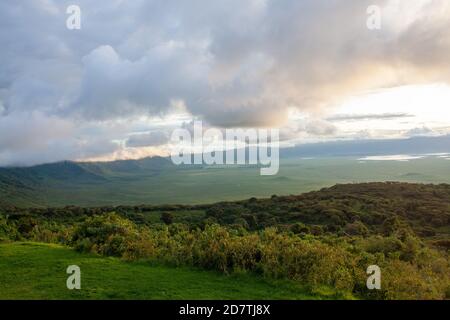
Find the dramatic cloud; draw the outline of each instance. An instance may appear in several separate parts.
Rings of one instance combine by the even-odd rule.
[[[333,135],[340,131],[328,121],[352,119],[325,118],[327,111],[350,96],[381,88],[428,83],[450,83],[450,3],[446,0],[419,0],[411,1],[389,0],[328,1],[322,0],[289,0],[209,1],[205,0],[133,1],[71,1],[41,0],[21,2],[7,0],[0,3],[0,135],[0,164],[33,163],[63,159],[77,159],[101,157],[109,153],[121,157],[124,147],[138,148],[164,144],[166,140],[154,133],[134,135],[135,131],[150,132],[167,129],[154,121],[171,117],[179,111],[218,127],[288,126],[290,110],[295,109],[311,115],[312,122],[286,131],[319,136]],[[366,27],[367,7],[374,4],[382,8],[382,30],[370,30]],[[79,4],[82,13],[80,30],[67,30],[66,25],[66,7]],[[366,115],[363,119],[401,118],[407,115],[393,113],[389,115]],[[146,153],[135,149],[136,154]]]

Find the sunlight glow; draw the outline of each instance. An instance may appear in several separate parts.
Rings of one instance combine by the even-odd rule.
[[[335,109],[335,119],[343,119],[339,121],[341,127],[355,130],[388,130],[394,128],[398,130],[408,130],[424,128],[434,131],[438,134],[444,134],[450,132],[450,86],[446,84],[429,84],[425,85],[415,85],[384,89],[353,97]]]

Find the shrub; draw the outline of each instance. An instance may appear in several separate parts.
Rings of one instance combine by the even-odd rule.
[[[130,221],[121,217],[115,213],[107,214],[106,215],[96,216],[87,219],[77,227],[75,229],[70,243],[79,251],[90,251],[102,254],[114,256],[121,256],[127,249],[127,243],[137,237],[138,234],[135,225]]]
[[[167,225],[169,225],[173,223],[174,218],[172,213],[168,212],[163,212],[160,217],[161,221]]]

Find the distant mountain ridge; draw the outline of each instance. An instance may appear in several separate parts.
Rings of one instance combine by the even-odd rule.
[[[304,157],[311,156],[315,157],[320,156],[360,156],[383,155],[410,154],[450,153],[450,134],[443,136],[429,137],[421,136],[404,139],[372,140],[362,140],[340,141],[307,144],[295,146],[296,147],[282,149],[280,152],[281,157],[291,157],[300,156]]]
[[[404,139],[387,139],[379,140],[373,139],[351,140],[334,141],[302,144],[292,147],[280,148],[280,158],[292,157],[319,156],[358,156],[381,155],[408,154],[450,153],[450,135],[434,137],[426,136],[421,136]],[[12,172],[34,172],[43,171],[47,172],[60,169],[70,174],[70,167],[74,170],[84,169],[95,174],[101,174],[110,171],[129,172],[138,170],[152,170],[164,168],[171,165],[170,157],[157,157],[147,157],[139,159],[107,161],[103,162],[80,162],[68,160],[31,166],[16,166],[0,167],[0,174],[7,171]]]
[[[55,189],[68,190],[73,186],[93,186],[107,183],[112,179],[119,176],[147,174],[160,171],[164,168],[171,167],[172,163],[166,158],[155,157],[136,160],[124,160],[108,162],[84,162],[64,161],[28,167],[22,167],[0,168],[0,205],[5,204],[11,204],[11,198],[20,203],[33,204],[39,193],[44,198],[48,189]],[[35,202],[40,203],[45,202],[45,200]]]
[[[120,160],[108,162],[86,162],[64,161],[27,167],[22,167],[0,168],[0,182],[11,181],[18,179],[33,183],[38,183],[46,179],[63,180],[90,180],[94,181],[106,179],[106,176],[113,173],[124,173],[131,172],[136,173],[140,171],[159,170],[172,165],[169,159],[160,157],[155,157],[151,158],[145,158],[137,160]]]

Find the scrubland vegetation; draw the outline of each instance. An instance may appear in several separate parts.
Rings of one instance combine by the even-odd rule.
[[[268,279],[288,280],[305,286],[312,292],[331,287],[338,294],[370,299],[450,299],[450,261],[448,255],[450,244],[450,186],[391,183],[368,183],[362,184],[338,185],[334,187],[297,196],[279,197],[274,195],[269,199],[251,199],[244,201],[192,206],[147,206],[87,208],[71,207],[52,209],[36,209],[2,208],[0,218],[0,238],[6,241],[33,241],[64,244],[79,251],[117,257],[129,261],[144,261],[175,266],[186,266],[232,274],[246,273],[260,275]],[[382,289],[371,291],[366,288],[367,267],[374,264],[380,266],[382,273]]]

